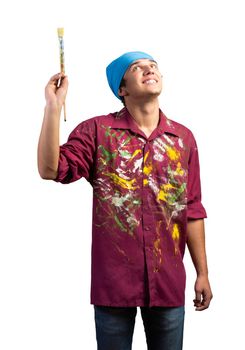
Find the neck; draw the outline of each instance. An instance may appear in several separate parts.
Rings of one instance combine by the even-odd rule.
[[[136,104],[128,103],[127,102],[126,107],[132,117],[140,128],[143,129],[153,130],[157,127],[159,120],[159,103],[157,98],[155,101],[149,101],[144,103]]]

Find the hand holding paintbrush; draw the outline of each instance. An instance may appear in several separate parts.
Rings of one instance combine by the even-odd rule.
[[[66,75],[65,77],[65,74],[61,72],[62,73],[58,73],[51,77],[45,89],[45,97],[47,106],[51,107],[53,109],[57,109],[57,110],[60,115],[60,111],[64,105],[65,100],[68,88],[68,79]]]
[[[60,48],[60,71],[65,74],[65,65],[64,48],[64,38],[63,40],[64,34],[64,28],[59,28],[57,29],[59,42]],[[64,111],[64,121],[66,121],[66,109],[65,100],[63,105]]]

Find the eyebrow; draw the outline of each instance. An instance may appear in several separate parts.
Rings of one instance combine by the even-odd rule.
[[[138,60],[134,62],[130,65],[130,68],[134,66],[135,65],[139,64],[141,61],[142,60]],[[158,63],[154,60],[148,60],[149,62],[156,63],[156,64]]]

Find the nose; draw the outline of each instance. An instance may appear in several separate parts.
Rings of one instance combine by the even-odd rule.
[[[144,68],[144,75],[153,75],[154,73],[154,69],[150,66],[152,65],[145,65]]]

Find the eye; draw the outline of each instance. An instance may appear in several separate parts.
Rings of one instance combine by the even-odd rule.
[[[132,71],[136,71],[140,69],[141,68],[137,65],[134,65],[132,69]]]
[[[158,67],[156,63],[152,63],[151,66],[152,68],[157,69],[158,69]]]

